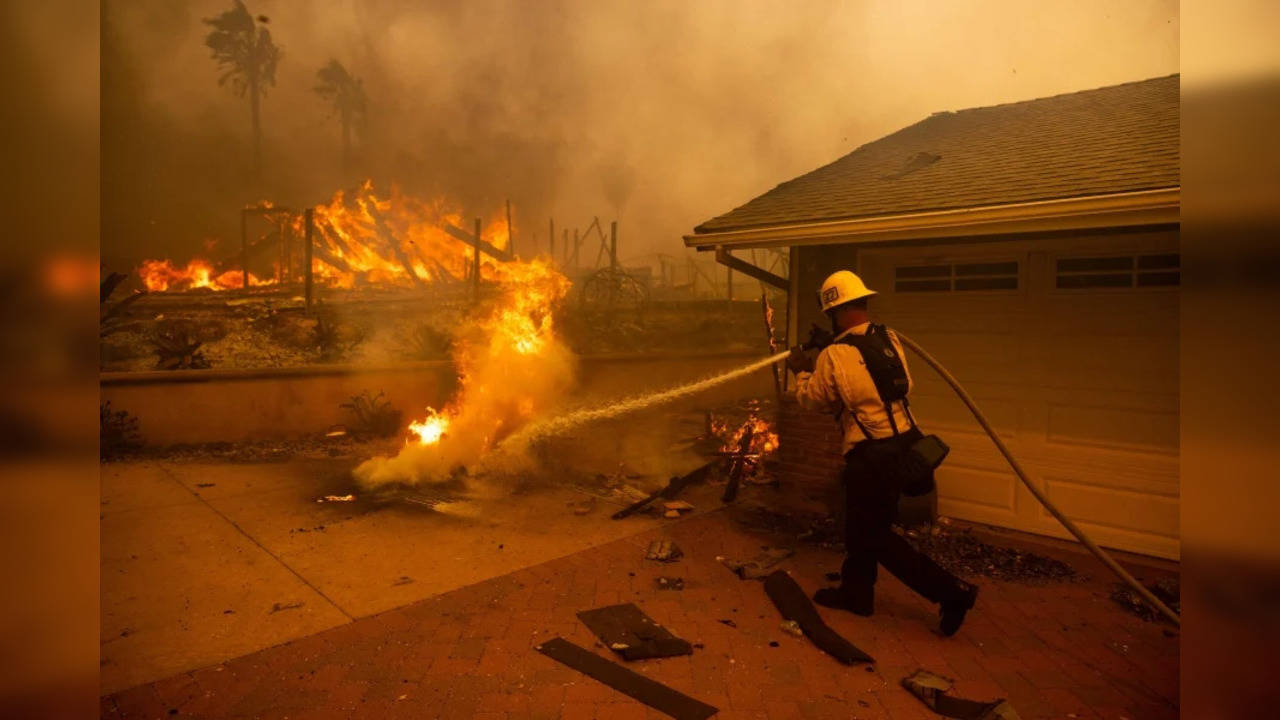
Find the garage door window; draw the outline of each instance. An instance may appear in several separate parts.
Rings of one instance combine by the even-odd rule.
[[[1065,290],[1086,289],[1119,289],[1178,286],[1180,282],[1180,256],[1175,253],[1162,254],[1061,258],[1056,261],[1056,288]]]
[[[951,292],[1017,290],[1019,286],[1019,266],[1017,261],[986,262],[900,266],[895,268],[895,292]]]

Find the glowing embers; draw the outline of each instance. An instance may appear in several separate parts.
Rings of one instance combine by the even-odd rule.
[[[779,444],[779,437],[771,424],[759,416],[752,410],[746,420],[731,431],[727,420],[711,418],[711,433],[723,441],[720,451],[727,454],[737,454],[741,452],[741,444],[749,429],[751,433],[746,455],[749,459],[757,460],[776,451]]]
[[[212,263],[206,260],[197,258],[188,262],[185,267],[177,267],[169,260],[144,260],[137,272],[149,292],[179,291],[205,288],[213,290],[225,290],[242,288],[244,283],[244,275],[241,270],[235,269],[217,273]],[[271,279],[260,279],[249,273],[250,286],[268,285],[275,281]]]
[[[448,417],[438,413],[433,408],[428,408],[428,416],[423,420],[410,423],[408,430],[417,438],[418,445],[432,445],[438,443],[448,429],[450,423]]]

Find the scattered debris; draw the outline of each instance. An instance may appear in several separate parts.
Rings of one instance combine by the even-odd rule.
[[[769,644],[770,647],[780,647],[780,644],[776,641],[770,641]]]
[[[688,642],[677,637],[643,613],[635,604],[627,603],[578,612],[577,616],[598,638],[629,661],[692,654],[692,648]]]
[[[658,590],[674,590],[679,591],[684,589],[684,578],[660,576],[654,581]]]
[[[646,553],[646,559],[664,562],[674,562],[684,555],[682,551],[674,542],[667,540],[655,540],[650,543]]]
[[[676,519],[680,517],[679,511],[675,510],[668,510],[663,513],[663,517],[667,519]]]
[[[217,484],[209,482],[204,483],[197,483],[196,486],[198,488],[206,488],[213,487]]]
[[[300,600],[299,602],[287,603],[274,603],[269,614],[273,614],[277,612],[302,608],[306,604]]]
[[[804,634],[802,629],[797,621],[791,620],[787,620],[780,623],[780,628],[785,632],[797,637],[802,637]]]
[[[732,628],[737,628],[736,622],[731,619],[719,619],[718,622]]]
[[[587,499],[568,503],[568,507],[571,508],[574,515],[583,516],[588,514],[595,510],[597,503],[595,496]]]
[[[351,493],[346,495],[327,495],[317,499],[316,503],[351,502],[355,500],[355,496]]]
[[[737,574],[741,579],[756,579],[763,578],[771,572],[771,568],[794,554],[794,548],[772,547],[765,546],[761,553],[751,560],[745,561],[732,559],[722,556],[717,556],[717,561],[721,563]]]
[[[321,532],[325,531],[325,525],[319,525],[312,528],[298,528],[290,531],[290,533],[305,533],[314,531]]]
[[[860,662],[874,662],[873,658],[842,637],[825,623],[805,592],[787,572],[779,570],[766,577],[763,589],[785,619],[795,621],[807,637],[821,649],[845,664]]]
[[[784,512],[770,505],[758,504],[737,505],[733,513],[733,518],[740,524],[749,529],[792,537],[799,542],[804,542],[830,548],[841,547],[843,542],[837,518],[830,514],[794,511]]]
[[[672,477],[665,487],[635,502],[614,514],[612,518],[616,520],[625,518],[644,508],[659,498],[672,499],[687,487],[705,479],[717,461],[705,464],[682,476]]]
[[[982,702],[951,696],[947,694],[954,683],[950,680],[921,669],[901,681],[902,686],[939,714],[961,720],[1019,720],[1019,716],[1011,705],[1004,699],[987,702]]]
[[[914,548],[926,554],[947,570],[956,574],[1026,582],[1049,581],[1064,581],[1075,577],[1076,570],[1066,562],[1025,550],[992,545],[977,539],[970,529],[959,529],[943,524],[936,524],[921,530],[905,530],[902,535]]]
[[[664,508],[668,511],[686,512],[694,510],[694,506],[686,501],[680,500],[670,501],[664,503]]]
[[[348,429],[343,425],[332,425],[325,434],[325,438],[336,438],[348,436]]]
[[[1120,583],[1115,583],[1109,597],[1127,611],[1147,621],[1153,621],[1161,617],[1160,613],[1149,605],[1139,594],[1127,585]],[[1180,584],[1177,578],[1165,578],[1154,583],[1144,584],[1155,596],[1176,612],[1180,612]]]
[[[402,576],[395,580],[392,584],[392,586],[401,586],[413,583],[414,579],[410,577],[406,576]]]
[[[536,646],[537,651],[553,659],[678,720],[706,720],[717,713],[718,709],[619,665],[561,638],[557,637]]]

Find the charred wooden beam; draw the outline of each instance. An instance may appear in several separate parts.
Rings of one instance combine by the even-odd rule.
[[[503,262],[510,262],[513,258],[509,252],[502,250],[479,238],[479,231],[472,235],[446,221],[441,223],[441,228],[449,235],[469,245],[478,247],[480,251]]]
[[[426,287],[425,282],[417,274],[408,255],[404,251],[389,224],[374,203],[368,203],[368,210],[374,221],[376,231],[385,244],[389,247],[398,261],[415,284],[420,287]]]
[[[311,249],[315,257],[321,261],[343,272],[356,274],[356,271],[341,257],[331,254],[327,248],[319,244],[315,244]]]
[[[742,477],[745,473],[749,463],[750,447],[754,431],[754,427],[748,426],[744,432],[739,445],[738,451],[730,462],[728,477],[728,483],[722,497],[722,502],[731,502],[736,499]]]
[[[325,239],[337,248],[342,254],[353,254],[351,249],[337,229],[326,219],[321,218],[313,221],[316,228]]]

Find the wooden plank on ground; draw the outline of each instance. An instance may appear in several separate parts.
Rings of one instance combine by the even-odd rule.
[[[678,720],[705,720],[718,712],[717,708],[697,700],[558,637],[536,646],[537,651],[604,684]]]

